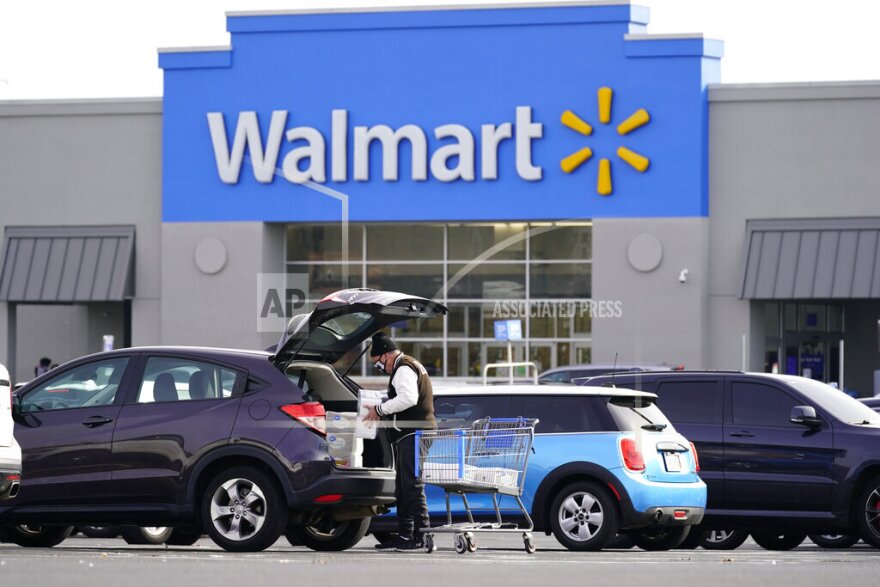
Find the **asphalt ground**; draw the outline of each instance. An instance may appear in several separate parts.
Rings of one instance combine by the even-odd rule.
[[[452,535],[437,535],[437,549],[433,554],[381,552],[373,548],[375,541],[369,536],[353,549],[340,553],[321,553],[289,545],[284,538],[263,553],[227,553],[205,538],[191,547],[130,546],[120,539],[92,539],[73,537],[53,549],[27,549],[0,543],[0,584],[12,586],[50,585],[79,586],[222,587],[307,586],[346,587],[365,585],[448,586],[470,585],[605,586],[651,585],[656,586],[730,585],[739,587],[774,586],[834,586],[877,585],[880,581],[880,551],[861,544],[846,550],[823,550],[808,542],[789,552],[764,551],[750,540],[735,551],[678,550],[648,553],[639,549],[578,553],[565,550],[552,537],[536,536],[538,551],[530,556],[523,549],[520,535],[478,535],[478,552],[458,555],[452,547]]]

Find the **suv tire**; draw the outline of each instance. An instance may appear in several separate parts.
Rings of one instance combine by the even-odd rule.
[[[690,532],[691,526],[668,526],[634,531],[629,534],[637,546],[646,551],[664,551],[676,548],[684,542]]]
[[[763,530],[752,532],[752,538],[758,545],[767,550],[786,551],[794,549],[802,543],[806,537],[806,532],[786,530]]]
[[[606,490],[596,483],[588,481],[579,481],[568,485],[558,492],[552,502],[549,514],[551,530],[558,541],[569,550],[578,551],[593,551],[602,549],[615,537],[619,529],[618,514],[614,503]]]
[[[859,535],[847,534],[810,534],[809,537],[814,544],[823,548],[834,549],[841,549],[848,548],[857,543],[860,539]]]
[[[875,476],[869,480],[858,494],[853,509],[858,529],[862,539],[876,548],[880,548],[880,476]]]
[[[124,526],[120,528],[120,533],[122,537],[128,544],[137,545],[157,545],[164,544],[170,537],[174,528],[166,527],[151,527],[129,526]]]
[[[166,545],[179,546],[191,546],[201,538],[202,532],[200,527],[192,526],[180,526],[172,529],[172,530],[168,538],[165,542]]]
[[[697,542],[699,546],[707,550],[734,550],[743,544],[749,538],[749,533],[744,530],[721,530],[717,529],[703,531],[698,534]]]
[[[216,544],[225,550],[235,552],[259,552],[274,544],[283,532],[288,516],[288,512],[275,481],[265,473],[255,468],[245,466],[231,468],[216,475],[209,481],[202,496],[200,504],[202,526]]]
[[[356,545],[365,535],[369,527],[371,518],[358,519],[341,521],[334,521],[328,517],[310,525],[293,525],[289,526],[285,535],[292,545],[302,545],[316,551],[344,551]]]
[[[16,526],[8,526],[2,528],[2,540],[16,544],[23,547],[37,547],[44,548],[53,547],[59,544],[69,537],[73,530],[73,526],[49,526],[27,525],[18,525]]]

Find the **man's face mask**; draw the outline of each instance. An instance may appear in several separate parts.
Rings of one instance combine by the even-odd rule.
[[[380,372],[384,373],[384,365],[382,361],[380,355],[380,358],[376,360],[375,364],[374,362],[374,367]]]

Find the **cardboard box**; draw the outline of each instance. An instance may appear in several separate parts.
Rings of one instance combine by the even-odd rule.
[[[366,439],[376,439],[376,423],[372,422],[366,423],[363,418],[367,413],[368,407],[379,405],[388,399],[387,392],[383,390],[369,390],[361,389],[358,398],[358,413],[354,432],[356,437]]]

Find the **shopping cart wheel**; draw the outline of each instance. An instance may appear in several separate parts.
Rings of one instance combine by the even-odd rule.
[[[423,540],[424,538],[424,543],[425,549],[428,554],[432,553],[435,549],[434,538],[433,534],[425,534]]]
[[[524,546],[527,553],[531,554],[536,552],[536,547],[532,533],[524,533],[523,536]]]
[[[459,554],[465,553],[468,549],[467,543],[463,534],[455,534],[454,539],[454,545],[455,551]]]
[[[472,553],[477,551],[477,542],[475,537],[473,533],[467,531],[464,535],[468,551]]]

